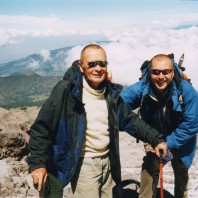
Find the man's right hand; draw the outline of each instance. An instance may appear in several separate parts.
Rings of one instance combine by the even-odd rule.
[[[162,154],[163,159],[166,155],[167,153],[167,146],[166,142],[162,142],[155,147],[156,154],[159,158],[161,156],[161,152]]]
[[[47,172],[46,168],[37,168],[39,169],[35,169],[31,174],[31,177],[32,175],[34,185],[38,185],[38,189],[36,190],[41,191],[42,187],[42,185],[46,182],[47,176]]]

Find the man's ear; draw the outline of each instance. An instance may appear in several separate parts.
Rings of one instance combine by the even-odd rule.
[[[82,73],[84,73],[84,69],[83,68],[82,63],[79,59],[79,68]]]
[[[173,79],[175,75],[175,71],[173,69],[172,75],[172,79]]]

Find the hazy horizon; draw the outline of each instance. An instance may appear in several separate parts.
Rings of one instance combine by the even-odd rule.
[[[79,58],[80,51],[84,45],[103,40],[112,42],[103,45],[107,53],[109,64],[109,69],[112,70],[115,81],[122,84],[130,84],[136,82],[140,75],[139,69],[144,60],[150,59],[155,55],[159,53],[174,53],[176,62],[178,62],[182,54],[185,54],[184,66],[187,68],[186,72],[190,77],[195,88],[198,89],[197,75],[198,71],[197,63],[198,61],[198,1],[160,0],[144,0],[140,1],[136,0],[111,0],[107,1],[103,0],[75,0],[71,1],[57,0],[36,0],[32,1],[20,0],[16,1],[12,0],[0,0],[0,64],[22,58],[35,53],[50,57],[50,50],[58,49],[69,46],[75,46],[68,54],[65,67],[71,64],[74,60]]]

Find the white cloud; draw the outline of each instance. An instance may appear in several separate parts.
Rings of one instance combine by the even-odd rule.
[[[24,32],[18,31],[11,29],[7,30],[3,29],[0,28],[0,46],[6,45],[9,44],[16,44],[21,42],[21,40],[20,36],[24,36]]]
[[[166,11],[163,13],[158,13],[156,14],[156,18],[157,19],[153,20],[152,24],[157,26],[172,27],[179,25],[191,24],[195,24],[196,25],[198,21],[198,14],[196,13],[185,13],[174,11],[176,12],[170,13]]]
[[[79,35],[102,34],[110,39],[113,43],[103,45],[107,52],[109,63],[109,68],[112,69],[114,80],[122,84],[130,84],[136,82],[140,75],[139,68],[145,59],[149,59],[156,54],[161,53],[174,53],[177,61],[182,54],[185,53],[185,59],[184,64],[187,67],[186,72],[192,80],[194,86],[198,87],[197,75],[198,71],[197,63],[198,61],[198,28],[194,27],[186,29],[173,29],[182,25],[186,25],[197,24],[198,18],[198,14],[186,14],[182,13],[174,14],[156,13],[152,16],[158,20],[151,19],[150,22],[146,21],[146,26],[139,22],[139,25],[129,25],[123,28],[127,20],[131,19],[131,24],[135,24],[135,17],[131,15],[119,16],[108,16],[91,17],[88,19],[81,17],[80,20],[73,20],[69,19],[65,20],[59,18],[55,16],[44,17],[24,16],[12,16],[0,15],[0,46],[14,44],[24,42],[23,38],[28,37],[51,37],[69,35]],[[79,59],[80,52],[83,46],[77,46],[70,51],[63,64],[54,65],[56,68],[70,65],[74,60]],[[45,60],[49,60],[50,56],[49,52],[43,51],[41,53]],[[32,67],[38,67],[37,63],[32,63]]]
[[[197,65],[198,59],[198,28],[194,27],[187,29],[176,30],[168,28],[156,28],[150,27],[144,28],[140,27],[132,28],[128,28],[113,32],[112,31],[105,34],[110,38],[108,39],[114,42],[107,44],[103,45],[104,49],[106,50],[109,63],[109,68],[113,74],[114,81],[123,84],[130,84],[134,83],[139,80],[140,74],[140,67],[142,63],[146,60],[150,60],[154,55],[161,53],[169,54],[170,53],[175,53],[175,61],[178,62],[180,57],[184,52],[185,58],[183,66],[187,67],[186,68],[186,73],[191,79],[194,86],[198,90],[198,83],[197,79],[198,69]],[[78,59],[82,46],[77,46],[72,49],[68,54],[67,61],[67,65],[71,65],[72,61]]]
[[[43,60],[43,62],[46,62],[51,60],[50,51],[44,49],[42,50],[41,50],[39,54],[42,56]]]
[[[23,15],[14,16],[6,15],[0,15],[0,25],[4,27],[4,28],[8,28],[13,27],[17,29],[24,30],[34,30],[35,28],[36,27],[41,29],[45,29],[47,27],[51,27],[56,24],[56,26],[61,26],[64,22],[58,18],[54,16],[44,17],[39,17]]]
[[[178,30],[166,29],[154,29],[153,30],[151,26],[149,29],[130,29],[123,31],[123,34],[119,33],[114,35],[111,34],[111,39],[116,38],[113,40],[119,41],[106,46],[107,53],[111,63],[113,63],[112,68],[115,77],[119,82],[124,83],[132,83],[136,81],[140,75],[139,69],[141,65],[145,59],[151,59],[155,54],[162,53],[174,53],[176,62],[179,60],[180,56],[184,53],[185,55],[184,66],[186,66],[186,72],[192,80],[194,86],[198,87],[197,77],[198,69],[197,65],[198,59],[198,28],[194,27],[187,29]]]
[[[97,34],[101,32],[97,30],[98,29],[93,27],[89,27],[89,23],[85,23],[84,19],[78,20],[63,20],[54,16],[45,17],[25,16],[14,16],[0,15],[0,46],[10,44],[18,43],[23,42],[23,37],[48,37],[70,35],[82,35]]]
[[[28,66],[28,68],[32,69],[36,69],[40,67],[40,66],[39,62],[32,59]]]
[[[198,20],[198,14],[187,14],[182,13],[178,14],[174,13],[163,13],[155,12],[151,14],[145,12],[143,13],[133,13],[121,15],[117,15],[117,13],[106,16],[79,17],[79,20],[75,19],[67,18],[59,18],[55,16],[40,17],[24,15],[13,16],[7,15],[0,15],[0,45],[13,44],[23,42],[23,37],[49,37],[69,35],[79,35],[100,34],[104,34],[109,33],[113,30],[118,29],[131,24],[136,24],[143,25],[143,23],[148,24],[144,27],[148,28],[151,24],[155,28],[169,27],[173,27],[186,24],[197,24]],[[125,32],[126,34],[129,32]]]
[[[70,65],[74,62],[72,61],[78,60],[80,59],[80,55],[81,51],[82,50],[84,46],[80,45],[82,46],[77,46],[72,48],[72,49],[68,51],[67,56],[65,59],[65,64],[68,66],[72,66]]]

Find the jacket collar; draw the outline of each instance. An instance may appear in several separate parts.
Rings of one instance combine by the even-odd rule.
[[[173,102],[173,110],[180,112],[182,111],[182,107],[179,101],[179,97],[181,96],[181,91],[176,84],[175,81],[172,81],[172,93],[171,97]],[[152,90],[151,86],[149,82],[148,82],[144,84],[143,82],[144,87],[143,85],[142,98],[143,98],[147,95],[151,95],[152,98],[157,98],[151,93],[153,93]]]
[[[83,75],[79,68],[79,66],[78,61],[75,61],[72,65],[66,72],[63,79],[68,80],[72,83],[71,90],[71,91],[73,95],[78,101],[82,102],[82,94],[83,80]],[[109,82],[104,82],[106,87],[105,97],[106,97],[110,94],[111,94],[111,98],[118,98],[123,87],[121,85],[117,84],[113,84]]]

